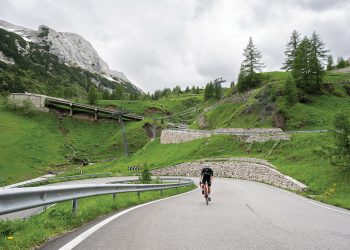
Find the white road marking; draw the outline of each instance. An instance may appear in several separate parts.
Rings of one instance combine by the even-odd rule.
[[[138,208],[158,202],[188,194],[189,193],[193,192],[198,190],[199,188],[196,189],[182,194],[181,194],[169,197],[139,205],[135,207],[130,208],[114,215],[108,218],[97,224],[88,230],[84,232],[75,238],[59,249],[60,250],[71,250],[92,234],[110,222],[123,215]]]
[[[299,195],[286,190],[275,187],[273,188],[280,190],[281,190],[286,193],[297,198],[305,201],[320,207],[324,208],[337,212],[350,215],[350,212],[348,212],[337,209],[324,205],[322,205],[314,201],[310,200],[310,199]]]
[[[308,202],[318,206],[321,207],[334,211],[341,213],[350,215],[350,212],[343,211],[336,209],[323,205],[320,204],[312,201],[308,200]]]

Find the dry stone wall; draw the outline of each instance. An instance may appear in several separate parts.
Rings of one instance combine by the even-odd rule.
[[[160,143],[163,144],[180,143],[194,140],[202,138],[209,137],[214,134],[223,134],[241,136],[245,138],[247,143],[258,142],[275,141],[286,140],[290,140],[290,137],[279,128],[222,128],[214,130],[177,130],[169,129],[163,130],[160,139]]]
[[[214,176],[220,177],[241,179],[266,183],[278,187],[295,191],[303,191],[307,190],[307,186],[296,180],[288,176],[284,175],[275,169],[272,164],[262,160],[251,158],[231,158],[227,161],[210,161],[212,162],[204,161],[199,161],[180,164],[173,166],[155,170],[152,171],[152,174],[160,176],[192,176],[196,177],[200,176],[200,172],[203,167],[208,165],[214,170]]]

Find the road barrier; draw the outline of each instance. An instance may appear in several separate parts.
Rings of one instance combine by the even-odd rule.
[[[162,178],[161,181],[170,182],[175,182],[177,183],[163,184],[77,184],[71,185],[49,186],[18,188],[0,190],[0,215],[14,212],[36,207],[38,207],[70,200],[73,200],[73,212],[75,212],[78,206],[78,199],[81,198],[100,195],[113,194],[114,199],[116,193],[135,192],[139,193],[144,191],[161,190],[161,194],[163,189],[177,188],[192,185],[193,181],[189,179],[181,178]]]
[[[89,174],[71,175],[67,176],[55,177],[48,178],[41,180],[30,182],[20,185],[13,187],[16,188],[23,187],[38,186],[43,184],[47,184],[51,182],[59,182],[76,180],[92,178],[111,177],[113,173],[109,172],[105,172],[107,173],[99,173]]]

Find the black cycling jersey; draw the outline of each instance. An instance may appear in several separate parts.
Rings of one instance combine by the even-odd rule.
[[[201,170],[202,182],[203,184],[208,183],[208,186],[211,186],[211,178],[213,175],[213,170],[210,168],[206,167]]]
[[[211,168],[207,167],[206,167],[202,169],[201,172],[201,176],[206,177],[206,176],[209,177],[213,176],[213,170]]]

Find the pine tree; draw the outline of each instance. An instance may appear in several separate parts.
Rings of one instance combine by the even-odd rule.
[[[212,82],[208,82],[210,83],[206,84],[206,86],[204,90],[204,99],[205,101],[213,97],[214,97],[214,86]]]
[[[115,99],[122,100],[124,96],[124,89],[122,85],[117,85],[115,89],[112,94],[112,99]]]
[[[310,57],[311,68],[313,76],[313,91],[317,92],[321,90],[323,77],[325,73],[324,67],[323,65],[327,58],[327,52],[330,52],[329,51],[325,49],[325,45],[323,41],[320,38],[318,34],[314,31],[310,40],[311,44],[311,59]]]
[[[295,29],[292,33],[290,40],[287,44],[285,53],[286,57],[285,61],[283,64],[282,70],[283,69],[285,69],[287,71],[292,71],[293,69],[294,61],[296,56],[296,52],[298,47],[300,43],[300,35]]]
[[[172,93],[178,96],[181,92],[181,87],[179,86],[177,86],[173,88]]]
[[[293,81],[289,74],[286,80],[285,88],[285,92],[286,98],[288,105],[292,105],[291,106],[297,102],[297,89],[294,80]]]
[[[220,83],[216,83],[214,84],[213,93],[214,97],[219,100],[222,98],[222,88]]]
[[[350,170],[350,123],[348,117],[343,113],[339,113],[335,115],[334,125],[335,131],[334,129],[335,142],[336,150],[334,150],[334,155],[337,159],[338,163],[342,163],[341,165],[345,166],[346,167]]]
[[[347,65],[347,64],[343,57],[338,57],[337,62],[337,67],[336,65],[337,69],[345,68]]]
[[[258,86],[260,82],[259,75],[258,77],[257,71],[260,72],[264,66],[264,64],[260,61],[262,57],[261,52],[257,49],[253,43],[252,39],[250,36],[249,41],[247,46],[245,49],[243,54],[244,58],[243,62],[242,62],[237,85],[239,91],[244,91],[251,88]]]
[[[307,92],[312,94],[320,92],[322,85],[322,80],[325,72],[324,67],[325,62],[327,55],[328,50],[325,49],[325,45],[322,41],[317,33],[313,32],[311,39],[305,36],[298,46],[295,55],[295,57],[292,68],[292,75],[296,83],[297,87],[301,88]]]
[[[110,99],[110,92],[109,94],[108,90],[103,90],[102,95],[102,99],[106,100]]]
[[[191,91],[192,94],[195,94],[196,92],[196,88],[193,84]]]
[[[311,70],[310,66],[311,48],[311,43],[308,37],[305,36],[301,42],[300,43],[296,51],[296,54],[293,65],[292,74],[293,77],[296,82],[296,86],[307,91],[308,91],[308,89],[311,84]]]
[[[333,69],[334,67],[334,61],[332,55],[329,55],[327,58],[327,71],[329,71]]]
[[[88,100],[89,104],[96,104],[97,100],[97,95],[96,88],[93,86],[92,86],[89,91],[88,94]]]

